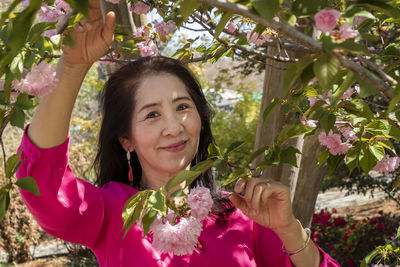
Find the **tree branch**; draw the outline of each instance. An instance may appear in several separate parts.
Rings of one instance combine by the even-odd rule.
[[[219,38],[214,36],[214,32],[201,21],[194,17],[191,17],[212,35],[219,42],[224,45],[228,47],[231,47],[240,50],[245,53],[255,55],[265,60],[266,58],[281,62],[294,62],[297,61],[290,58],[287,58],[279,56],[271,56],[267,54],[259,52],[254,50],[250,50],[242,46],[232,43],[223,40]]]
[[[251,19],[257,23],[270,28],[285,35],[291,39],[309,48],[312,52],[319,53],[323,53],[322,44],[308,36],[287,25],[274,21],[269,22],[265,19],[254,13],[251,9],[241,5],[228,2],[225,0],[195,0],[195,1],[215,7],[236,14],[238,14]],[[386,97],[393,98],[393,89],[372,73],[344,56],[339,54],[335,54],[343,66],[357,74],[361,78],[382,92]]]

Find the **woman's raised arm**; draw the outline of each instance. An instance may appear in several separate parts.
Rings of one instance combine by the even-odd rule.
[[[69,47],[63,47],[63,54],[58,63],[56,71],[59,82],[56,88],[50,93],[40,99],[40,103],[35,112],[28,130],[28,134],[32,142],[37,146],[41,148],[50,148],[58,145],[64,142],[68,136],[71,116],[74,104],[85,75],[95,61],[97,61],[108,49],[113,39],[115,23],[115,14],[111,12],[106,15],[104,22],[103,21],[99,0],[89,0],[89,11],[90,19],[83,19],[74,30],[73,34],[75,41],[75,46],[73,49]]]

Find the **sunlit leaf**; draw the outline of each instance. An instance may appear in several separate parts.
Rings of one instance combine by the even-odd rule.
[[[38,187],[34,178],[32,177],[24,177],[19,179],[18,179],[15,184],[22,189],[30,192],[34,194],[39,196],[41,195]]]

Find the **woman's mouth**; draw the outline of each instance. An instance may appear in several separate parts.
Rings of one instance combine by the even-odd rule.
[[[163,149],[170,152],[177,152],[182,151],[185,147],[187,143],[187,140],[183,141],[182,141],[166,146],[167,147],[162,147],[162,149]]]

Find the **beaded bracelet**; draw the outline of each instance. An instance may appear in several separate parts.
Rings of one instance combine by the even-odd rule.
[[[306,241],[302,247],[297,250],[293,251],[289,251],[284,248],[284,245],[282,245],[282,249],[284,253],[290,256],[294,255],[300,252],[307,247],[308,244],[311,238],[311,230],[308,228],[304,228],[304,229],[306,232],[308,236]]]

